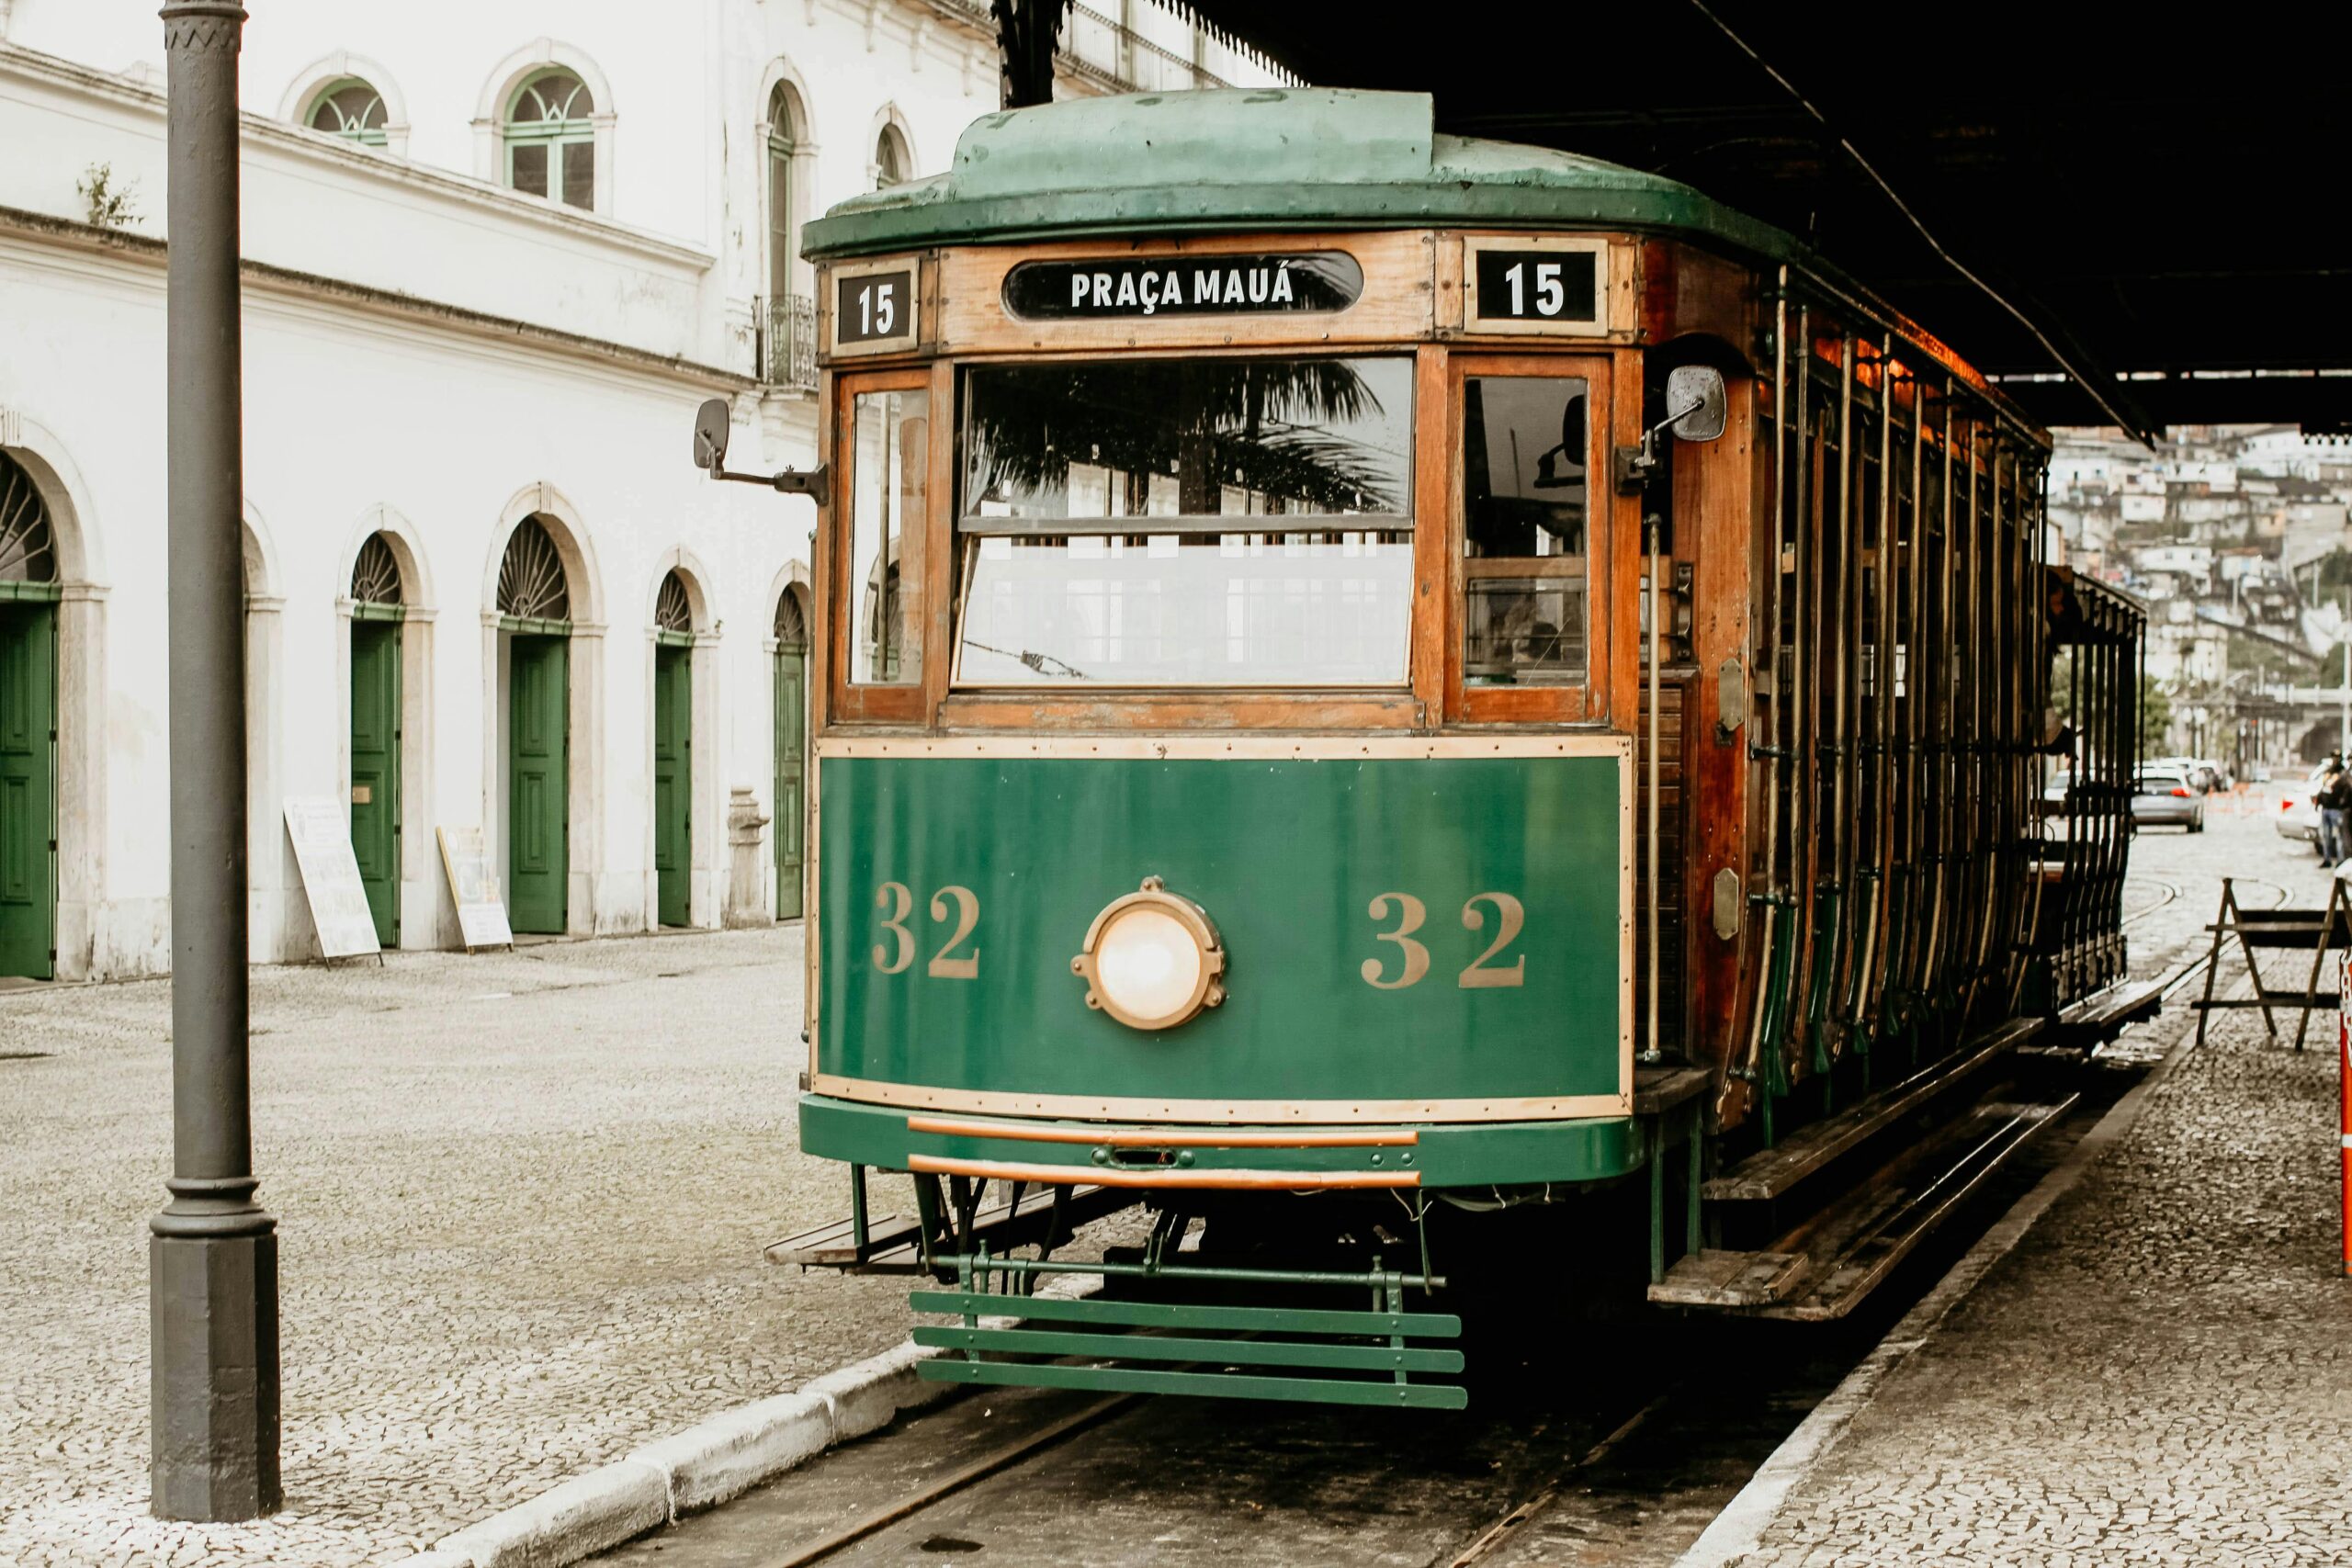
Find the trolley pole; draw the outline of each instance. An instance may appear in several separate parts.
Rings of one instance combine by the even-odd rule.
[[[167,515],[174,1160],[167,1203],[151,1221],[151,1509],[158,1517],[208,1521],[251,1520],[280,1507],[278,1333],[275,1220],[255,1203],[250,1135],[244,665],[243,641],[238,57],[244,10],[236,0],[166,0],[162,8],[168,63]]]

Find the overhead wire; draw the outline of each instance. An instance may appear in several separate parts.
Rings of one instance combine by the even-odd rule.
[[[1850,140],[1838,130],[1791,80],[1769,62],[1703,0],[1690,0],[1690,4],[1788,94],[1883,195],[1938,257],[2022,326],[2114,423],[2144,445],[2154,446],[2154,434],[2118,407],[2094,376],[2081,367],[2027,311],[2017,306],[1940,243],[1919,216]]]

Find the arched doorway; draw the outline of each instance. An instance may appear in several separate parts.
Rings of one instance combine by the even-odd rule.
[[[655,615],[653,758],[654,854],[657,886],[657,920],[662,927],[690,924],[692,875],[693,615],[687,587],[674,569],[663,577],[657,595]]]
[[[778,597],[774,624],[774,775],[772,835],[776,883],[775,908],[778,920],[798,918],[804,914],[808,626],[800,589],[788,586]]]
[[[54,976],[57,866],[58,606],[62,594],[54,533],[42,495],[23,466],[0,452],[0,975],[48,979]]]
[[[506,655],[508,910],[511,928],[520,934],[560,934],[566,931],[569,886],[571,595],[563,561],[545,524],[534,513],[518,524],[508,540],[499,573],[498,606]]]
[[[388,538],[380,531],[368,536],[356,556],[351,580],[350,671],[351,674],[349,815],[352,843],[380,946],[399,946],[401,866],[401,791],[404,595],[398,559]]]

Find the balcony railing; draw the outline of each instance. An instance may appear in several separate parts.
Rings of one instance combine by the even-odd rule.
[[[786,389],[813,390],[817,383],[814,300],[808,297],[795,295],[777,298],[761,298],[754,300],[757,370],[763,382]]]

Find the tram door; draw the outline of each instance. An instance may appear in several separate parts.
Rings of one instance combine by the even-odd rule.
[[[350,829],[353,847],[379,944],[390,949],[398,945],[400,849],[399,791],[401,628],[399,621],[355,620],[351,624],[351,675]]]
[[[51,978],[55,884],[54,818],[56,608],[52,603],[0,601],[0,976]]]
[[[776,642],[773,682],[775,765],[772,829],[776,886],[775,914],[780,920],[803,916],[805,853],[805,795],[808,646],[806,621],[796,597],[789,590],[779,598],[775,625]]]
[[[568,638],[560,636],[515,635],[510,647],[509,866],[509,919],[514,932],[560,935],[565,929],[568,875]]]
[[[691,653],[688,648],[662,645],[655,649],[654,792],[657,919],[662,926],[685,926],[689,919],[689,890],[691,862]]]

